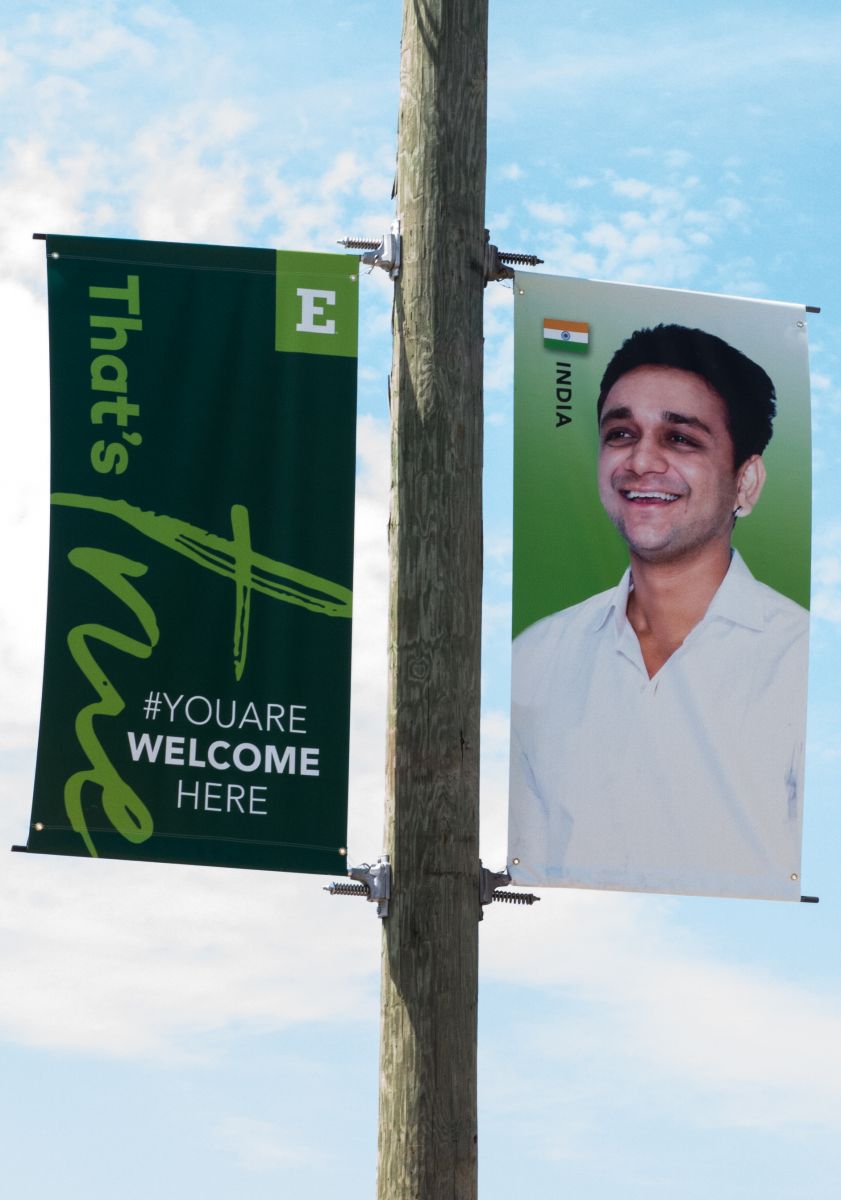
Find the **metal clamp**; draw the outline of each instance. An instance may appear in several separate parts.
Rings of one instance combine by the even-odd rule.
[[[498,889],[508,886],[511,882],[511,877],[507,868],[500,872],[494,872],[480,864],[480,903],[484,906],[494,901],[494,892]]]
[[[513,265],[533,266],[541,265],[544,261],[537,256],[503,251],[490,242],[490,233],[486,230],[484,271],[485,277],[485,283],[514,278]]]
[[[401,238],[399,228],[399,220],[395,220],[392,224],[390,232],[384,234],[379,242],[374,239],[352,238],[344,238],[339,243],[347,249],[362,250],[361,262],[373,268],[377,266],[387,271],[391,279],[399,278],[401,255]]]
[[[539,901],[540,897],[530,893],[516,892],[505,892],[501,890],[511,884],[512,880],[507,868],[500,872],[493,872],[480,864],[480,906],[485,906],[494,901],[530,906]],[[484,918],[480,907],[480,919]]]
[[[366,863],[348,869],[348,877],[357,883],[342,883],[336,882],[323,889],[332,895],[341,895],[364,896],[368,901],[377,903],[377,916],[384,919],[388,914],[388,908],[391,892],[391,867],[388,855],[382,855],[374,865]]]

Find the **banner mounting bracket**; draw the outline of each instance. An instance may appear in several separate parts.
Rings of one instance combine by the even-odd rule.
[[[338,242],[347,249],[362,250],[361,262],[373,268],[377,266],[387,271],[391,279],[398,279],[400,271],[402,244],[399,219],[392,223],[390,231],[384,234],[380,240],[346,237]]]
[[[500,872],[494,872],[483,866],[480,860],[480,913],[479,920],[483,919],[482,908],[494,901],[529,906],[540,901],[540,897],[533,894],[515,891],[505,893],[501,889],[511,884],[512,878],[506,867]]]
[[[332,895],[363,896],[370,902],[377,904],[377,917],[384,918],[388,916],[388,907],[391,896],[391,883],[392,875],[389,855],[382,854],[375,864],[364,863],[359,866],[348,868],[348,876],[354,883],[335,882],[323,889]]]

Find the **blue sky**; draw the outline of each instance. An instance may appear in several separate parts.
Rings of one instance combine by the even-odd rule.
[[[838,667],[841,660],[841,522],[837,196],[841,17],[834,4],[710,3],[699,9],[611,0],[559,13],[546,4],[491,2],[487,222],[498,245],[539,254],[552,272],[802,302],[823,308],[810,322],[815,447],[812,681],[803,882],[820,906],[551,891],[531,910],[493,906],[481,928],[480,1173],[482,1192],[685,1200],[828,1200],[838,1192],[841,1098]],[[246,1196],[372,1194],[375,1171],[379,928],[371,906],[326,897],[321,878],[7,855],[0,863],[0,1115],[3,1194],[35,1200]],[[331,250],[344,234],[378,235],[391,223],[399,58],[399,5],[382,3],[70,3],[6,0],[0,18],[0,304],[5,435],[0,450],[5,585],[0,610],[0,829],[7,845],[25,840],[37,726],[45,595],[48,486],[46,319],[42,231]],[[387,452],[390,284],[383,273],[363,277],[351,806],[350,857],[367,860],[380,853],[384,748]],[[511,287],[495,284],[486,295],[486,566],[483,695],[483,860],[504,863],[510,597]]]

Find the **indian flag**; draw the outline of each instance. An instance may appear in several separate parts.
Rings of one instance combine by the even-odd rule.
[[[589,342],[589,324],[583,322],[544,318],[544,346],[555,351],[562,350],[577,353],[583,353],[587,351]]]

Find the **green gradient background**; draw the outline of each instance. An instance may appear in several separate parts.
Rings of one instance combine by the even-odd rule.
[[[615,585],[628,563],[627,548],[604,513],[597,493],[596,468],[598,445],[596,406],[600,379],[615,350],[637,328],[675,322],[720,336],[760,364],[775,382],[778,409],[772,440],[764,455],[768,477],[761,499],[751,516],[737,522],[734,541],[755,576],[808,608],[810,588],[811,498],[810,408],[806,316],[804,306],[518,272],[515,283],[514,534],[512,636],[544,616]],[[590,322],[589,352],[569,355],[543,346],[544,317]],[[555,363],[568,361],[572,376],[572,422],[558,429],[555,425]]]

